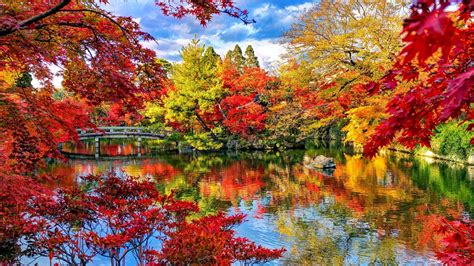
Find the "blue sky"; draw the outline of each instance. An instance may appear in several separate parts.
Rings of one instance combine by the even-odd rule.
[[[152,42],[144,43],[144,45],[155,50],[159,56],[172,61],[179,61],[179,51],[183,45],[187,44],[195,35],[206,45],[212,45],[219,54],[223,55],[237,43],[244,49],[248,44],[252,44],[261,63],[266,69],[270,69],[277,64],[279,58],[285,51],[284,47],[278,43],[283,33],[289,29],[291,25],[301,12],[311,7],[314,1],[302,0],[277,0],[273,1],[259,0],[236,0],[236,6],[249,11],[250,17],[256,20],[255,24],[246,25],[240,20],[223,15],[214,17],[212,21],[205,27],[200,26],[198,22],[192,17],[186,17],[180,20],[163,16],[160,9],[154,5],[154,0],[111,0],[106,8],[118,15],[133,17],[142,27],[145,31],[153,35],[159,44]]]

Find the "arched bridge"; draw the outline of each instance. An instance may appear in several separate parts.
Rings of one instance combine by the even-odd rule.
[[[77,130],[80,140],[92,139],[99,138],[138,138],[139,140],[143,138],[146,139],[163,139],[172,134],[174,131],[159,130],[161,131],[152,131],[142,127],[100,127],[97,129],[79,129]]]
[[[156,131],[152,131],[146,128],[140,127],[99,127],[96,129],[77,129],[79,140],[95,139],[95,158],[100,158],[100,139],[107,138],[132,138],[137,139],[138,156],[141,157],[141,139],[163,139],[175,132],[171,131],[162,130]]]

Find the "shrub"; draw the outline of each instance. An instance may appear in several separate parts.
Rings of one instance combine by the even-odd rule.
[[[474,133],[467,130],[468,122],[460,125],[458,121],[451,121],[451,122],[438,126],[435,131],[435,134],[431,141],[431,146],[434,152],[438,154],[459,159],[463,160],[468,158],[468,157],[473,151],[470,141],[474,136]]]

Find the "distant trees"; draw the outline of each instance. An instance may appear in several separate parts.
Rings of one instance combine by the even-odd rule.
[[[242,70],[246,60],[243,55],[242,49],[241,49],[239,45],[235,45],[234,49],[232,52],[232,61],[233,63],[239,71],[243,71]]]
[[[245,66],[250,68],[259,67],[259,64],[258,59],[255,54],[254,51],[253,47],[250,45],[248,45],[245,51]]]
[[[244,55],[240,46],[236,45],[217,65],[216,72],[219,77],[223,91],[219,98],[207,97],[214,100],[214,110],[202,118],[218,125],[223,136],[235,134],[245,138],[257,138],[256,134],[271,145],[282,142],[291,146],[314,136],[326,138],[340,138],[355,145],[361,150],[365,146],[366,155],[374,155],[378,149],[395,141],[413,149],[418,144],[429,146],[437,125],[453,119],[467,122],[472,120],[471,102],[470,49],[472,23],[467,15],[473,6],[463,3],[456,12],[448,12],[449,1],[441,1],[439,5],[423,2],[412,4],[405,0],[389,1],[329,1],[323,0],[301,15],[284,37],[288,50],[289,60],[279,68],[278,77],[272,77],[260,68],[252,46],[246,47]],[[427,49],[425,54],[422,46],[434,40],[430,35],[421,34],[417,29],[429,32],[435,30],[435,25],[441,25],[447,43],[435,41],[436,48]],[[411,18],[403,23],[403,15],[412,11]],[[460,131],[471,131],[473,126],[459,127]],[[446,67],[453,71],[440,71]],[[406,36],[399,37],[402,30]],[[459,132],[459,136],[469,135]],[[448,64],[449,59],[455,63]],[[424,105],[425,100],[431,104]]]
[[[199,44],[199,40],[194,40],[181,50],[182,62],[172,66],[166,94],[158,100],[153,101],[148,104],[145,113],[152,125],[171,126],[186,133],[185,141],[197,149],[214,149],[222,146],[222,142],[230,135],[234,134],[244,138],[256,138],[258,133],[263,131],[265,127],[269,90],[277,80],[259,67],[258,59],[250,45],[246,48],[246,56],[243,56],[241,48],[237,45],[222,59],[212,48]]]
[[[239,45],[235,45],[234,49],[227,52],[225,58],[229,58],[233,65],[241,72],[242,72],[244,67],[251,68],[260,67],[258,60],[251,45],[248,45],[245,51],[245,56],[244,56],[241,48]]]

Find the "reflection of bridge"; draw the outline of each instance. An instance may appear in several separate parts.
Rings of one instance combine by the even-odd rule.
[[[101,161],[119,161],[126,162],[130,161],[139,160],[156,159],[156,156],[150,155],[146,155],[140,154],[140,156],[134,155],[101,155],[97,156],[96,154],[80,154],[68,152],[62,152],[62,153],[66,158],[84,161],[94,161],[99,158],[100,158]]]
[[[174,132],[164,130],[156,131],[152,131],[145,128],[139,127],[100,127],[97,129],[77,129],[78,135],[80,140],[95,139],[95,158],[98,158],[100,155],[100,138],[133,138],[137,139],[138,143],[138,156],[141,156],[141,139],[163,139],[172,134]]]

